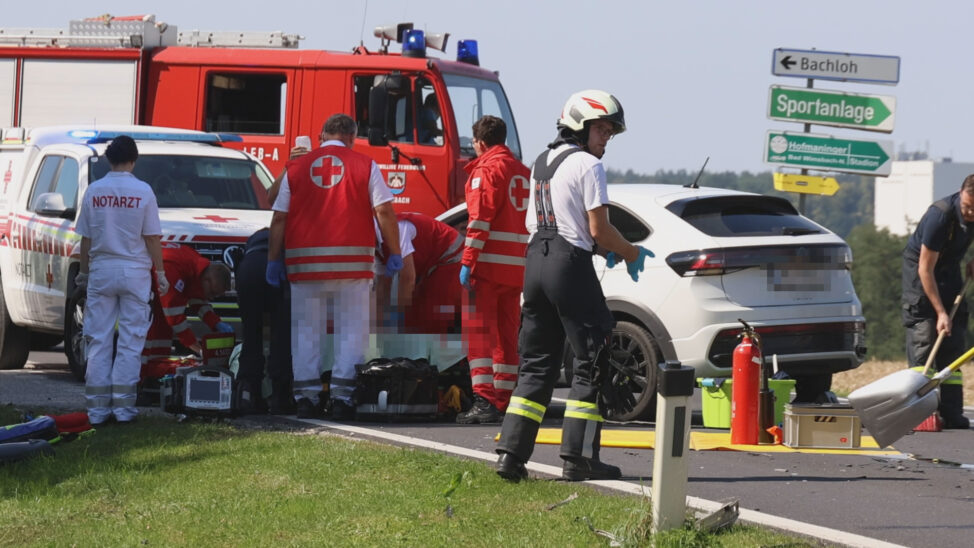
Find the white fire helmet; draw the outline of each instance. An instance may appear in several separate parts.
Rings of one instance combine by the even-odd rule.
[[[573,131],[579,132],[583,130],[586,122],[599,119],[603,119],[613,123],[616,129],[615,134],[623,133],[626,128],[623,109],[620,102],[613,96],[605,91],[597,90],[585,90],[573,94],[567,101],[563,109],[557,124],[559,128],[566,128]]]

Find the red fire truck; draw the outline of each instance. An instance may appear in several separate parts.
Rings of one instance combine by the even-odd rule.
[[[359,122],[359,139],[354,147],[376,159],[393,193],[397,209],[436,215],[464,200],[464,166],[473,156],[471,125],[482,115],[492,114],[508,122],[508,145],[517,156],[521,155],[513,114],[496,73],[479,67],[476,41],[459,41],[457,60],[427,57],[427,47],[445,50],[447,35],[425,35],[408,23],[375,29],[381,47],[373,52],[360,45],[348,53],[298,49],[299,36],[277,32],[181,32],[149,15],[71,21],[68,29],[0,29],[0,127],[29,127],[59,124],[140,124],[240,134],[242,142],[233,144],[263,161],[274,174],[280,171],[297,136],[306,135],[315,139],[327,117],[336,112],[347,112]],[[388,52],[391,42],[403,43],[400,53]]]

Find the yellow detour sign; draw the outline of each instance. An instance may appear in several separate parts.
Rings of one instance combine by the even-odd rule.
[[[775,190],[790,192],[831,196],[835,194],[840,188],[836,179],[832,177],[826,177],[796,174],[773,173],[773,182]]]

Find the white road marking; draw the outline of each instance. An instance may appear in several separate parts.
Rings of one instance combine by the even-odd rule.
[[[738,520],[752,524],[814,538],[846,546],[860,548],[907,548],[899,545],[855,534],[741,508]],[[288,417],[303,423],[311,424],[342,432],[361,435],[406,445],[428,449],[449,454],[491,462],[496,461],[496,454],[389,432],[318,419],[300,419]],[[584,482],[629,494],[651,497],[650,486],[618,480],[601,480]],[[687,507],[707,514],[722,507],[723,503],[695,497],[687,496]],[[561,477],[561,467],[529,462],[525,466],[533,472],[557,477]]]

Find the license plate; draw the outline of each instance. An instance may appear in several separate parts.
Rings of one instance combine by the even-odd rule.
[[[767,278],[768,291],[781,292],[821,292],[830,290],[830,271],[826,269],[800,268],[801,269],[769,268]]]

